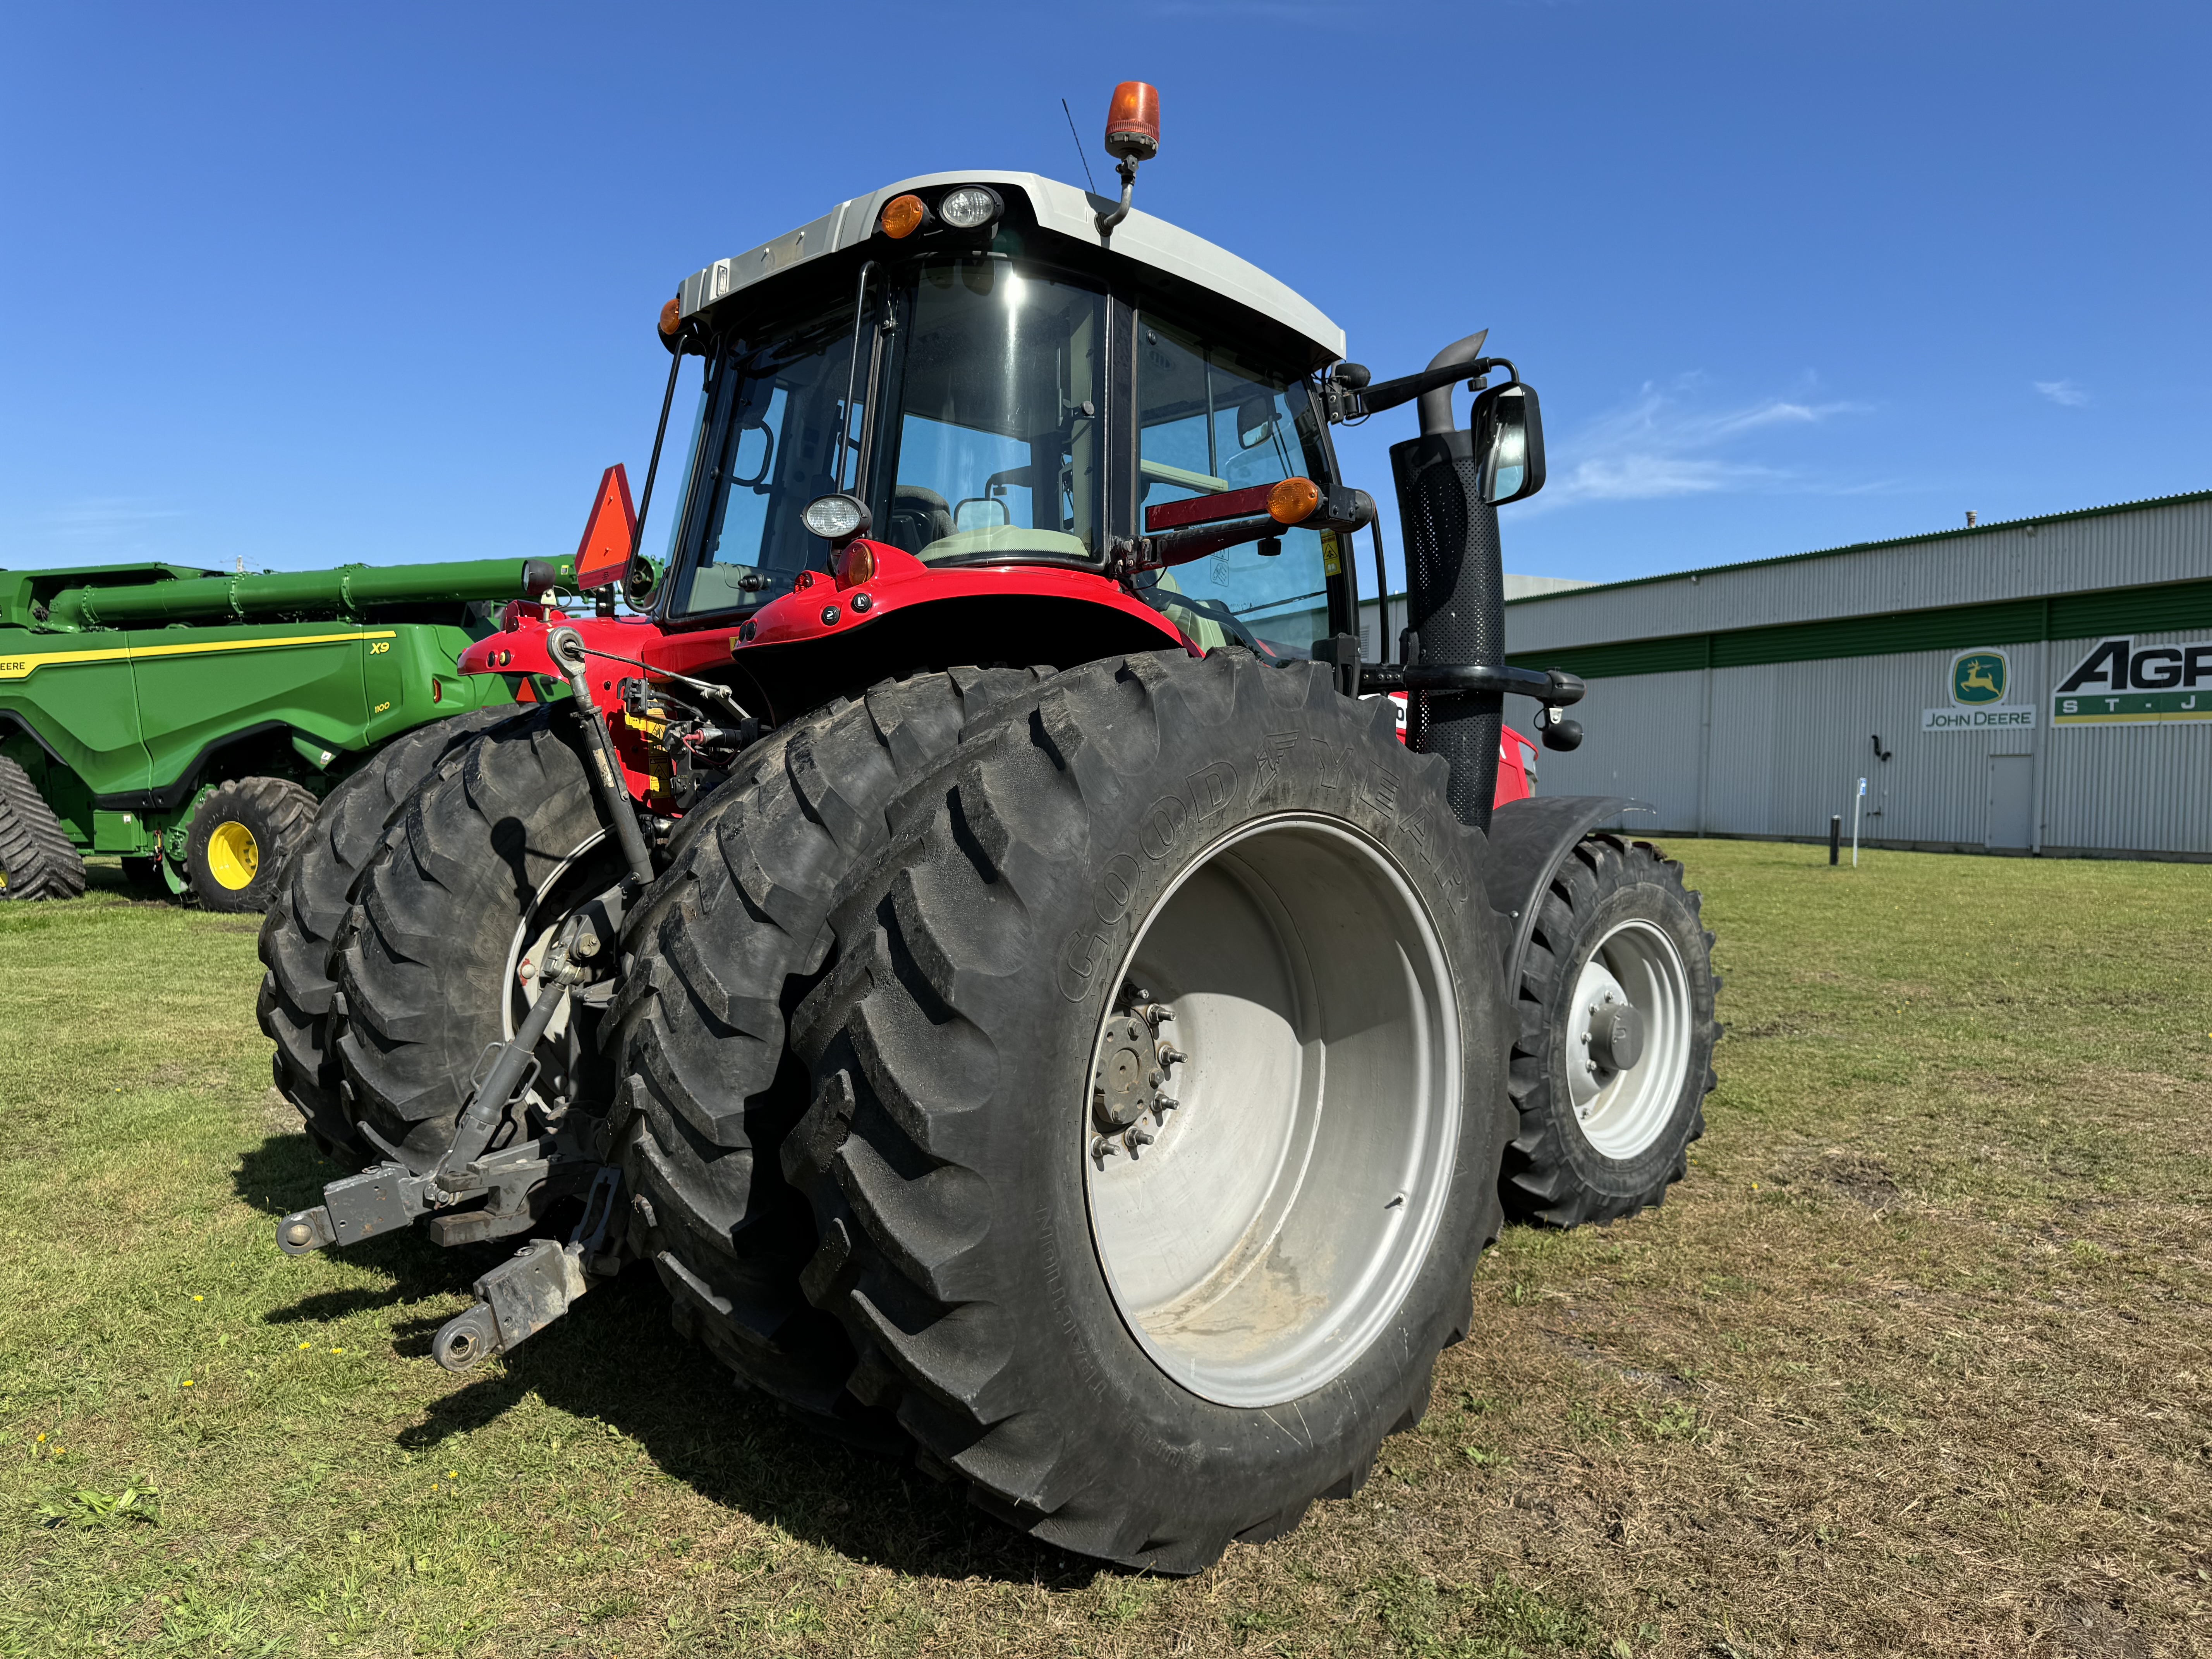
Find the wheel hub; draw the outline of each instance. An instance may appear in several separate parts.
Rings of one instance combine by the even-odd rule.
[[[1159,1036],[1159,1025],[1174,1018],[1170,1007],[1152,1002],[1148,989],[1125,984],[1121,998],[1122,1011],[1107,1021],[1102,1032],[1100,1054],[1095,1068],[1092,1119],[1100,1133],[1093,1139],[1092,1156],[1100,1164],[1120,1150],[1134,1158],[1157,1138],[1140,1121],[1149,1113],[1156,1130],[1164,1127],[1168,1113],[1176,1109],[1177,1102],[1164,1092],[1171,1067],[1188,1058]]]
[[[1646,921],[1632,919],[1605,932],[1577,976],[1567,1012],[1565,1079],[1577,1123],[1594,1148],[1610,1158],[1630,1159],[1643,1153],[1663,1130],[1683,1085],[1693,1030],[1687,975],[1680,951],[1662,930]]]

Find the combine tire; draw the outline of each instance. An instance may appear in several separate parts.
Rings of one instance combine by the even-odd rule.
[[[521,969],[572,910],[618,884],[625,870],[581,760],[573,712],[564,705],[523,713],[482,733],[411,797],[357,881],[355,902],[335,946],[343,1102],[357,1135],[422,1170],[442,1155],[489,1046],[512,1035],[532,1000]],[[610,1087],[595,1030],[603,1008],[586,988],[557,1018],[541,1048],[534,1093],[549,1110],[605,1111]],[[445,1243],[464,1243],[470,1235],[448,1227],[439,1234]]]
[[[1702,1101],[1717,1082],[1711,1068],[1717,984],[1697,893],[1685,890],[1680,867],[1647,844],[1602,834],[1584,838],[1567,856],[1540,902],[1517,989],[1519,1026],[1511,1061],[1510,1092],[1519,1116],[1518,1132],[1506,1152],[1503,1187],[1506,1208],[1515,1218],[1562,1227],[1609,1221],[1662,1202],[1668,1186],[1686,1174],[1688,1145],[1703,1133]]]
[[[274,1088],[301,1115],[311,1139],[326,1154],[348,1169],[359,1170],[380,1156],[357,1136],[338,1103],[341,1072],[331,1039],[332,943],[349,908],[355,881],[409,797],[462,745],[490,726],[517,714],[512,707],[477,710],[417,728],[388,744],[330,792],[266,915],[258,944],[266,971],[256,1009],[261,1028],[275,1046],[272,1064]]]
[[[965,732],[1041,683],[1036,672],[958,670],[886,684],[781,728],[747,752],[732,779],[685,821],[668,870],[624,927],[625,977],[617,1003],[623,1161],[632,1202],[632,1248],[656,1267],[672,1295],[674,1322],[755,1386],[836,1435],[898,1445],[897,1431],[842,1394],[854,1356],[836,1320],[809,1307],[798,1276],[816,1248],[811,1212],[777,1172],[782,1136],[808,1103],[806,1072],[785,1046],[787,1014],[818,976],[833,944],[827,919],[854,871],[884,850],[891,834],[885,813],[912,781],[952,754]]]
[[[0,900],[29,900],[76,897],[85,891],[86,881],[84,862],[52,811],[21,767],[12,760],[0,758]]]
[[[1496,920],[1481,897],[1483,845],[1449,811],[1443,762],[1405,750],[1389,714],[1340,697],[1321,665],[1270,668],[1237,650],[1196,659],[1162,654],[1087,665],[1049,681],[1026,716],[999,721],[899,807],[900,839],[836,911],[840,957],[792,1024],[815,1091],[782,1162],[811,1197],[820,1239],[803,1287],[843,1325],[860,1357],[851,1388],[896,1419],[991,1514],[1054,1545],[1154,1571],[1200,1571],[1232,1540],[1262,1542],[1295,1528],[1312,1499],[1355,1492],[1386,1435],[1419,1421],[1438,1351],[1468,1330],[1472,1266],[1498,1224],[1498,1165],[1509,1121]]]
[[[252,776],[221,784],[204,797],[195,811],[187,837],[184,863],[191,893],[210,910],[228,913],[265,911],[277,892],[289,854],[304,841],[319,804],[311,792],[287,779]]]

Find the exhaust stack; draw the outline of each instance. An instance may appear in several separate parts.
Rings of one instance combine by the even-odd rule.
[[[1482,499],[1474,432],[1453,426],[1450,384],[1419,394],[1420,436],[1393,446],[1389,452],[1404,536],[1409,614],[1405,662],[1501,666],[1504,661],[1503,571],[1497,507]],[[1449,802],[1462,823],[1488,830],[1502,735],[1501,692],[1422,692],[1408,696],[1408,746],[1443,756],[1450,765]],[[1429,370],[1479,361],[1486,330],[1448,346],[1431,361]]]

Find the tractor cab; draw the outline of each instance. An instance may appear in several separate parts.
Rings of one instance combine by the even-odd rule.
[[[662,319],[665,343],[700,366],[698,416],[656,617],[671,632],[746,623],[739,652],[779,703],[793,701],[766,653],[836,635],[876,634],[875,661],[1087,660],[1104,650],[1243,644],[1273,659],[1297,659],[1354,624],[1340,538],[1361,520],[1337,472],[1318,374],[1343,353],[1342,331],[1284,285],[1233,255],[1140,212],[1112,218],[1110,203],[1031,173],[966,173],[908,179],[842,204],[811,226],[690,276]],[[953,599],[1000,601],[927,620],[917,609]]]

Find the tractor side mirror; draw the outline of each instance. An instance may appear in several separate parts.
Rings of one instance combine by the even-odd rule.
[[[1541,489],[1546,478],[1539,403],[1533,388],[1516,380],[1481,392],[1475,400],[1471,419],[1479,470],[1478,490],[1483,501],[1496,507],[1531,496]]]
[[[1240,449],[1250,450],[1267,441],[1273,433],[1276,416],[1274,399],[1263,395],[1249,398],[1240,404],[1237,413],[1237,434]]]
[[[625,579],[626,597],[633,607],[641,606],[653,592],[658,582],[658,572],[654,562],[649,556],[641,554],[633,558]]]

